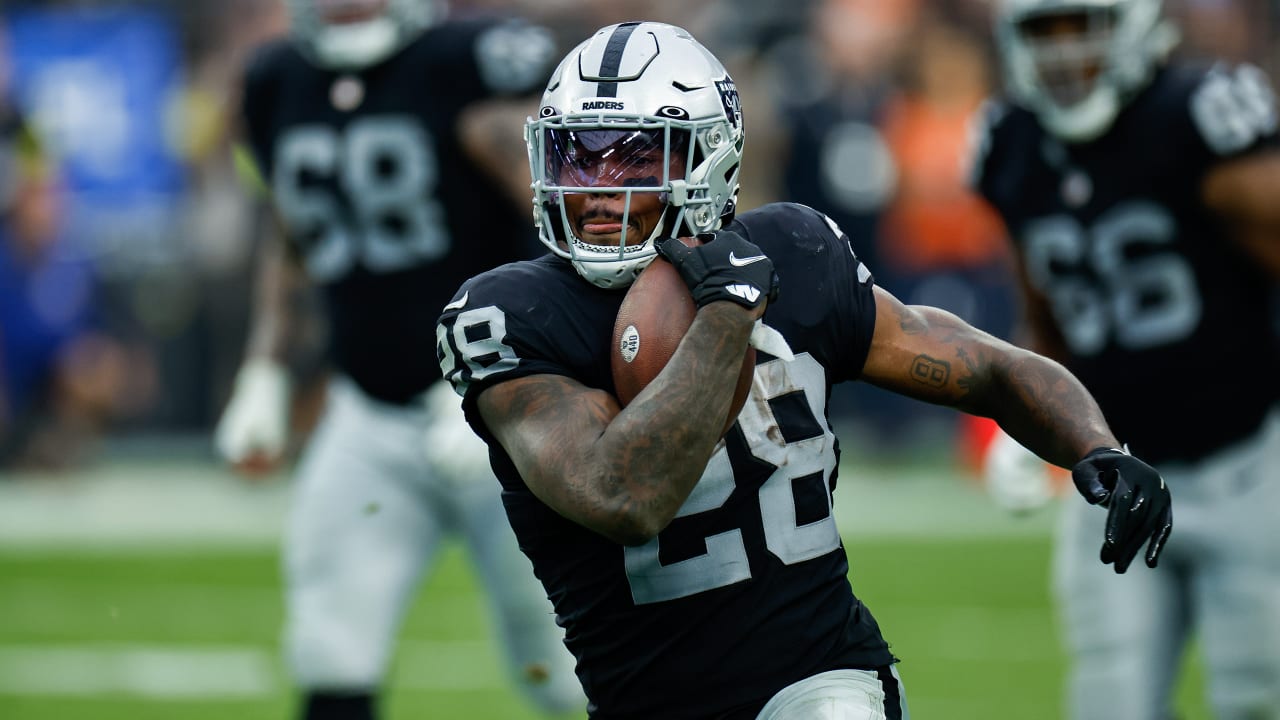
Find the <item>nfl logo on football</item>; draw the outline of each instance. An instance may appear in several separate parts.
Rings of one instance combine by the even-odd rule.
[[[622,357],[627,363],[631,363],[635,358],[638,352],[640,341],[639,333],[634,325],[630,325],[623,332],[619,342],[619,349]]]

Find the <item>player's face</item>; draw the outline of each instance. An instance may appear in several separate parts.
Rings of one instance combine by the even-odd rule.
[[[1102,69],[1112,30],[1112,18],[1108,12],[1071,12],[1047,14],[1031,18],[1020,24],[1019,28],[1033,49],[1037,71],[1043,84],[1058,105],[1069,108],[1089,96]]]
[[[315,0],[318,15],[326,24],[335,25],[340,25],[363,22],[379,16],[386,10],[388,0]]]
[[[558,143],[556,184],[570,188],[616,188],[618,192],[596,193],[576,193],[566,189],[563,198],[573,233],[584,242],[595,245],[617,245],[626,229],[626,245],[639,245],[650,236],[661,221],[667,203],[662,191],[670,179],[682,179],[685,174],[685,153],[674,147],[668,159],[662,132],[631,130],[601,130],[572,133],[572,141]]]

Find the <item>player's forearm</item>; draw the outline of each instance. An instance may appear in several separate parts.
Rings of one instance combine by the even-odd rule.
[[[459,120],[457,128],[458,136],[470,159],[481,169],[500,184],[516,205],[523,210],[529,204],[531,180],[527,164],[527,150],[522,133],[511,131],[523,125],[525,118],[537,114],[536,104],[525,100],[492,100],[466,109]]]
[[[701,476],[719,440],[729,409],[752,325],[750,311],[731,303],[712,303],[699,311],[688,333],[663,371],[609,424],[597,447],[603,470],[602,484],[620,489],[621,511],[629,520],[639,541],[653,537],[670,522]]]
[[[1119,444],[1107,424],[1101,410],[1088,390],[1062,365],[1045,357],[1010,346],[982,354],[992,359],[985,366],[977,368],[972,385],[972,391],[962,407],[967,411],[995,419],[1008,434],[1043,458],[1060,466],[1069,468],[1088,452],[1098,447],[1115,447]]]
[[[1265,272],[1276,278],[1280,278],[1280,207],[1274,201],[1275,190],[1280,186],[1280,149],[1269,149],[1218,164],[1207,173],[1201,188],[1201,196],[1205,206],[1225,220],[1229,229],[1229,239]]]
[[[293,294],[302,282],[300,270],[288,255],[283,240],[277,237],[265,238],[259,256],[256,271],[251,325],[246,352],[247,358],[282,361],[286,354],[289,334],[288,330],[292,323],[291,301]]]
[[[863,374],[867,379],[921,400],[946,405],[976,415],[994,418],[1008,434],[1049,462],[1070,467],[1094,447],[1117,445],[1097,404],[1081,383],[1060,363],[1011,344],[972,327],[950,313],[934,308],[896,305],[892,298],[879,298],[878,303],[876,358],[869,358]]]
[[[616,542],[629,545],[644,544],[667,526],[701,477],[722,430],[751,327],[750,315],[741,309],[718,302],[701,311],[664,371],[624,411],[613,396],[558,374],[535,375],[493,385],[479,395],[476,406],[485,425],[503,447],[531,491],[561,515]]]

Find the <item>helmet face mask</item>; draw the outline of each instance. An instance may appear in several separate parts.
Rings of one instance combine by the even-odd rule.
[[[693,235],[718,229],[734,216],[744,132],[736,88],[721,64],[684,30],[662,23],[625,23],[604,28],[568,55],[554,74],[543,99],[539,117],[527,122],[526,132],[534,194],[534,217],[542,242],[555,253],[570,260],[580,275],[600,288],[626,288],[657,254],[653,244],[661,238]]]
[[[638,119],[633,123],[611,123],[607,130],[593,124],[581,131],[560,123],[547,123],[542,135],[543,185],[552,199],[542,220],[551,224],[558,246],[578,267],[580,259],[591,256],[597,264],[590,273],[607,275],[653,253],[652,243],[668,225],[678,224],[683,208],[671,218],[666,205],[672,188],[679,188],[689,173],[688,133],[670,128],[647,127]],[[621,196],[621,207],[605,200]],[[605,259],[614,256],[616,264]],[[609,239],[618,232],[617,240]]]
[[[381,62],[409,43],[419,32],[434,23],[442,13],[438,0],[288,0],[291,31],[297,45],[310,61],[321,67],[337,70],[358,70]]]
[[[1161,15],[1161,0],[1002,0],[996,20],[996,36],[1011,96],[1036,114],[1049,132],[1069,142],[1087,142],[1106,132],[1126,102],[1150,81],[1157,65],[1165,59],[1177,41],[1177,33]]]
[[[1032,16],[1020,23],[1018,29],[1028,46],[1039,82],[1055,106],[1069,108],[1084,103],[1094,91],[1106,62],[1115,21],[1110,10],[1103,9],[1070,14]]]

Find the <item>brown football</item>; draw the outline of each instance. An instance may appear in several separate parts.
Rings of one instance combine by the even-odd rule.
[[[628,290],[618,312],[613,334],[613,348],[611,354],[612,374],[619,401],[625,407],[665,366],[694,319],[696,309],[688,289],[680,275],[670,263],[660,257],[654,260],[637,278]],[[721,435],[728,431],[741,411],[749,394],[755,366],[755,349],[748,347],[738,379],[730,411]]]

